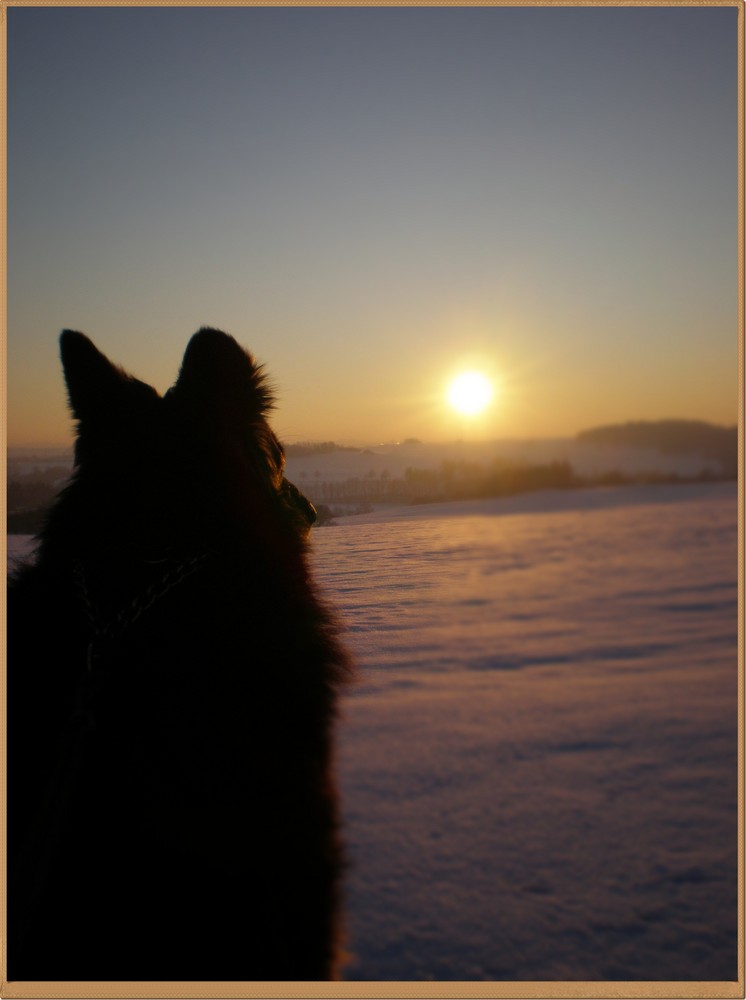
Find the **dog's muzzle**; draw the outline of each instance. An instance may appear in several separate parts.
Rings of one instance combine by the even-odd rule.
[[[292,483],[283,478],[282,491],[291,507],[304,518],[309,526],[313,525],[317,519],[317,512],[313,505]]]

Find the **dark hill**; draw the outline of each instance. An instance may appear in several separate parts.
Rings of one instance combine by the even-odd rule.
[[[729,477],[737,476],[738,444],[738,427],[723,427],[705,422],[679,419],[668,419],[659,421],[637,421],[605,426],[580,432],[576,440],[591,444],[603,444],[654,449],[667,454],[696,454],[705,459],[718,461],[722,467],[723,474]]]

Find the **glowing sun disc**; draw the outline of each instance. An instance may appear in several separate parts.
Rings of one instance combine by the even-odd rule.
[[[467,371],[457,376],[449,385],[447,396],[449,404],[458,412],[467,416],[472,416],[481,412],[491,401],[493,394],[493,388],[489,379],[481,373],[473,371]]]

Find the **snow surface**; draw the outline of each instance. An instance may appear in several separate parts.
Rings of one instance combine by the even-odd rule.
[[[345,700],[338,752],[350,862],[347,891],[349,980],[732,980],[737,978],[737,495],[734,483],[588,491],[407,508],[347,519],[313,533],[317,580],[342,613],[361,677]]]
[[[733,980],[737,978],[737,496],[735,483],[543,493],[497,500],[396,508],[347,519],[313,533],[313,559],[319,584],[341,613],[360,677],[344,698],[338,752],[350,868],[347,876],[348,978],[359,980]],[[9,537],[8,559],[29,551],[29,538]]]

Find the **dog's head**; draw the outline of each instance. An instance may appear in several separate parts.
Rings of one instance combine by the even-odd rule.
[[[197,535],[206,543],[230,539],[232,532],[305,537],[316,516],[313,506],[284,476],[284,451],[266,418],[273,405],[272,392],[262,368],[232,337],[216,329],[203,328],[190,339],[176,382],[162,398],[155,389],[112,364],[84,334],[67,330],[61,334],[61,354],[71,410],[78,423],[75,455],[77,483],[85,486],[91,515],[117,519],[125,535],[142,537],[145,544],[168,544],[188,534]]]

